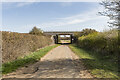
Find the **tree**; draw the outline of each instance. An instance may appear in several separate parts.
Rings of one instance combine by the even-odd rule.
[[[95,29],[86,29],[88,28],[82,30],[82,35],[84,35],[84,36],[98,31],[94,30]]]
[[[34,27],[33,28],[29,33],[29,34],[38,35],[43,35],[42,30],[38,28],[36,26]]]
[[[100,3],[100,4],[104,6],[105,10],[103,12],[99,12],[100,14],[106,16],[110,18],[110,21],[108,22],[110,27],[115,28],[116,28],[120,29],[120,1],[118,0],[105,0]]]
[[[86,29],[88,28],[84,29],[80,32],[75,32],[74,34],[76,38],[80,37],[84,35],[84,36],[98,31],[94,30],[95,29]]]

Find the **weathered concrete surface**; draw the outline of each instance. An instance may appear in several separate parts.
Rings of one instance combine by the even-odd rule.
[[[7,78],[92,78],[92,77],[84,67],[82,63],[76,55],[70,50],[68,46],[64,45],[62,45],[52,50],[46,55],[38,62],[32,65],[29,65],[25,67],[21,68],[15,72],[11,73],[2,77]]]

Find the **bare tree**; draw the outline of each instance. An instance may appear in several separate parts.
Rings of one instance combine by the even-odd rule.
[[[110,19],[109,23],[108,21],[110,27],[115,28],[116,28],[120,29],[120,1],[118,0],[105,0],[100,3],[100,4],[104,6],[105,10],[103,12],[99,12],[101,15],[108,16]]]

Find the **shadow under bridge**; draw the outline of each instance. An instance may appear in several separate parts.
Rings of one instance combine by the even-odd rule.
[[[71,44],[75,42],[76,40],[75,36],[74,35],[75,31],[70,31],[72,32],[68,31],[63,31],[65,32],[61,31],[50,31],[48,32],[48,31],[43,33],[46,35],[51,35],[53,40],[55,44]]]

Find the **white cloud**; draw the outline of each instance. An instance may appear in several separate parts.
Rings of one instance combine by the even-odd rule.
[[[68,27],[68,29],[71,25],[71,29],[75,29],[79,28],[83,29],[86,28],[90,28],[91,25],[91,28],[98,29],[96,30],[101,30],[105,28],[106,25],[107,27],[107,23],[108,19],[107,17],[98,15],[98,11],[102,11],[102,8],[97,8],[93,10],[91,10],[86,12],[71,16],[67,17],[59,18],[57,18],[53,21],[52,21],[45,23],[41,23],[40,26],[42,26],[43,30],[45,28],[53,28],[51,27],[56,28],[64,27],[62,28]],[[39,28],[39,25],[38,26]]]
[[[80,23],[85,21],[86,20],[76,19],[71,21],[70,21],[66,24],[75,24]]]
[[[98,12],[101,11],[105,10],[104,9],[104,8],[100,6],[100,7],[90,10],[87,11],[79,14],[67,17],[61,18],[55,18],[58,19],[64,20],[68,20],[73,19],[71,20],[76,19],[87,19],[85,20],[96,18],[101,16],[98,16]]]
[[[21,2],[23,3],[19,3],[15,6],[20,7],[21,7],[33,4],[35,2]]]
[[[46,27],[51,26],[62,26],[69,25],[73,24],[71,25],[76,24],[84,23],[87,22],[85,23],[89,22],[87,21],[98,20],[99,23],[99,20],[103,19],[103,21],[106,20],[106,17],[102,16],[99,16],[97,15],[98,11],[102,9],[103,8],[98,8],[100,9],[96,8],[98,9],[88,11],[83,13],[82,13],[72,16],[61,18],[56,18],[57,21],[53,21],[48,23],[43,23],[42,25]]]
[[[2,2],[101,2],[101,0],[2,0]]]
[[[21,7],[28,6],[34,3],[35,2],[4,2],[6,3],[2,3],[4,4],[4,8],[8,9],[11,8]]]
[[[63,2],[59,4],[63,7],[67,7],[72,5],[72,2]]]
[[[2,2],[36,2],[41,0],[2,0]]]

